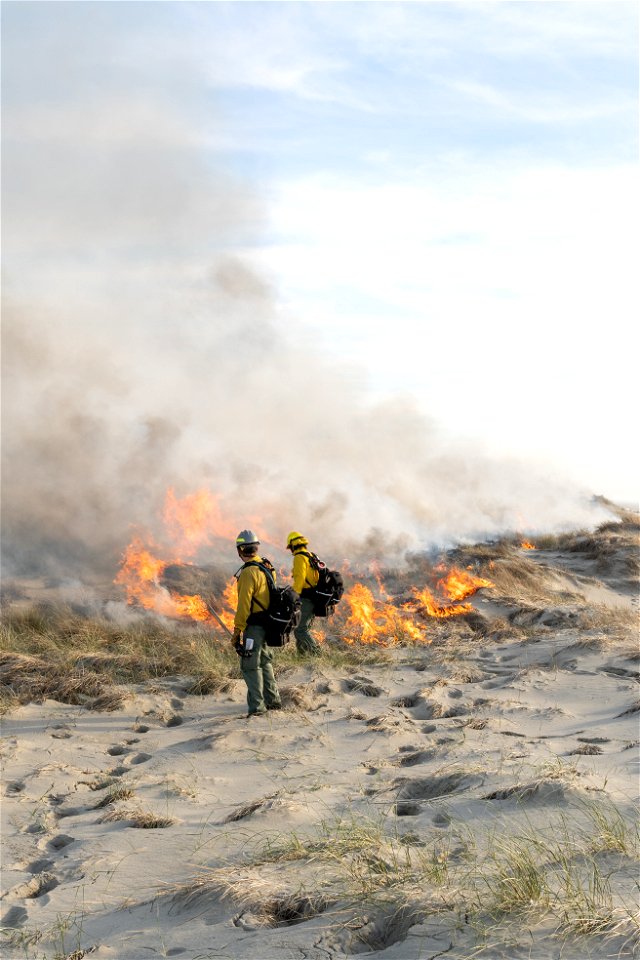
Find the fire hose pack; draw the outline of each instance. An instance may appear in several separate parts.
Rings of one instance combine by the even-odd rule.
[[[301,602],[298,595],[291,586],[278,587],[275,583],[274,568],[269,560],[263,558],[260,562],[253,560],[245,562],[245,566],[258,566],[265,574],[269,589],[270,599],[268,608],[257,613],[251,614],[249,622],[257,623],[265,629],[265,639],[268,646],[281,647],[289,642],[291,634],[299,624],[301,616]]]
[[[268,559],[264,558],[260,561],[250,560],[244,566],[258,566],[265,574],[269,590],[270,600],[268,608],[257,613],[251,614],[250,622],[257,623],[265,629],[265,639],[268,646],[281,647],[288,643],[293,632],[300,623],[301,615],[301,599],[291,586],[278,587],[275,582],[274,567]],[[318,585],[304,592],[313,602],[315,616],[324,617],[331,616],[344,591],[344,585],[341,572],[330,569],[313,553],[304,551],[313,569],[317,570],[319,576]]]
[[[329,568],[316,554],[309,551],[298,551],[309,558],[310,566],[319,573],[318,584],[310,590],[305,591],[314,604],[314,615],[321,617],[327,617],[333,615],[336,605],[342,597],[344,590],[343,578],[340,572]]]

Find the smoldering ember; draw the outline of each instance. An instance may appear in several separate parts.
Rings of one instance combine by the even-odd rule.
[[[283,709],[247,720],[246,689],[229,636],[236,604],[234,528],[203,491],[181,499],[168,495],[163,532],[137,530],[108,583],[17,577],[3,583],[1,678],[3,715],[3,957],[78,960],[83,957],[139,960],[143,957],[338,960],[357,955],[393,960],[436,958],[632,958],[640,946],[638,806],[638,514],[605,500],[600,505],[609,517],[594,527],[544,535],[527,531],[437,552],[411,551],[367,565],[327,555],[343,574],[345,589],[333,615],[312,624],[321,656],[301,660],[291,642],[273,655]],[[260,529],[261,553],[274,561],[280,583],[289,582],[290,559],[279,536]]]

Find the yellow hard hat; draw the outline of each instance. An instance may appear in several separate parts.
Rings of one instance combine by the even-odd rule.
[[[308,540],[299,532],[294,531],[288,534],[286,546],[288,550],[294,543],[299,543],[300,545],[304,545],[308,544]]]

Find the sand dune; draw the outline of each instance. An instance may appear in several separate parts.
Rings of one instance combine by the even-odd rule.
[[[48,699],[12,707],[3,721],[3,957],[139,960],[144,957],[335,960],[356,955],[391,960],[454,958],[632,957],[639,944],[637,803],[639,734],[637,598],[628,581],[638,531],[627,517],[615,531],[619,543],[603,558],[596,549],[598,536],[611,540],[611,530],[594,534],[587,550],[569,538],[526,553],[516,547],[481,546],[496,586],[475,598],[476,620],[434,623],[429,644],[396,645],[379,652],[378,662],[339,663],[329,654],[341,641],[327,635],[324,655],[311,664],[289,660],[279,676],[285,710],[247,722],[240,674],[214,693],[194,694],[193,676],[175,675],[128,685],[119,706],[108,711]]]

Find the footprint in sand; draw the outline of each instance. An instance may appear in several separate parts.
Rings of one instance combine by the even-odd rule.
[[[415,693],[390,700],[391,706],[406,709],[412,709],[417,706],[421,699],[421,695],[420,691]]]
[[[43,816],[39,815],[34,819],[30,820],[28,823],[21,827],[21,832],[25,834],[33,834],[48,833],[56,824],[59,816],[49,811]]]
[[[85,812],[84,808],[80,807],[73,806],[66,808],[63,807],[57,810],[57,814],[60,819],[72,817],[80,815]]]
[[[17,865],[18,869],[21,869],[30,874],[40,874],[49,870],[54,864],[53,860],[45,858],[40,858],[29,863],[21,867]]]
[[[140,753],[129,758],[129,763],[132,765],[138,765],[146,762],[151,759],[151,755],[146,753]]]
[[[45,841],[45,846],[51,850],[58,851],[63,849],[74,842],[74,838],[65,834],[60,834]]]
[[[129,768],[125,766],[121,765],[111,769],[108,773],[110,777],[116,778],[124,775],[129,772]]]
[[[5,788],[5,792],[7,796],[14,796],[19,794],[24,791],[25,787],[25,782],[17,780],[15,781],[11,781],[7,783]]]
[[[113,756],[121,756],[128,752],[127,746],[123,744],[117,744],[110,747],[106,751],[108,755]]]
[[[10,892],[10,896],[20,899],[37,899],[44,895],[59,885],[57,878],[52,873],[43,872],[33,877],[28,881],[19,885]]]
[[[138,733],[145,733],[149,731],[149,726],[145,724],[141,723],[135,723],[132,728],[133,732]]]
[[[450,719],[458,717],[465,716],[469,713],[468,709],[462,705],[450,707],[442,713],[442,719]]]
[[[0,924],[3,928],[14,929],[22,927],[28,916],[26,909],[23,907],[17,906],[13,906],[1,918]]]
[[[460,792],[482,783],[482,777],[463,773],[457,773],[446,776],[420,778],[403,783],[397,795],[395,810],[396,816],[416,816],[423,812],[425,802]]]
[[[436,750],[428,750],[424,751],[419,751],[405,752],[404,755],[398,758],[394,761],[394,765],[404,767],[417,765],[433,759],[437,752]]]
[[[511,683],[515,679],[516,673],[511,674],[504,674],[494,678],[481,682],[479,686],[483,689],[491,689],[503,687]]]
[[[447,827],[451,824],[452,820],[451,816],[447,813],[442,811],[437,812],[432,820],[433,825],[439,828],[443,828]]]
[[[183,724],[183,719],[180,715],[176,714],[171,714],[165,718],[164,722],[167,727],[172,727],[179,726]]]

